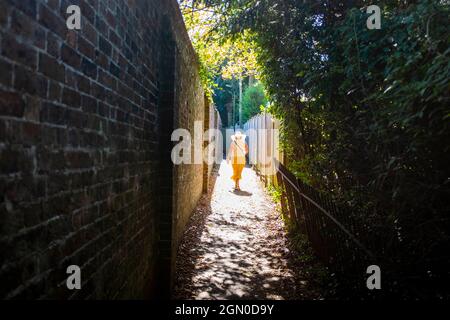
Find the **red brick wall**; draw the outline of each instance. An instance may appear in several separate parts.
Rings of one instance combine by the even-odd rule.
[[[179,126],[189,127],[194,119],[204,119],[203,93],[199,81],[195,56],[174,0],[127,1],[123,0],[28,0],[14,1],[0,0],[0,295],[4,298],[138,298],[147,296],[154,284],[164,238],[172,247],[201,192],[201,166],[175,168],[166,176],[168,166],[161,146],[170,144],[165,133]],[[161,83],[167,71],[162,68],[162,51],[167,33],[172,34],[175,50],[174,86],[173,101],[162,98]],[[70,32],[65,25],[66,9],[69,4],[79,4],[82,11],[82,29]],[[81,266],[82,290],[71,291],[66,288],[66,267],[72,264]],[[173,123],[164,123],[164,108],[173,109]],[[172,202],[172,211],[161,210],[167,197],[180,200]],[[163,213],[169,215],[169,229],[165,235],[161,228],[164,221]],[[168,189],[161,188],[161,183],[171,177],[175,187],[167,184]],[[170,23],[169,31],[162,28],[164,18]]]

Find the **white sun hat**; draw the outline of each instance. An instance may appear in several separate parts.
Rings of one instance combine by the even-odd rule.
[[[234,140],[238,140],[242,139],[245,140],[246,136],[247,135],[242,134],[242,132],[238,130],[237,130],[234,135],[231,136],[231,138],[234,142]]]

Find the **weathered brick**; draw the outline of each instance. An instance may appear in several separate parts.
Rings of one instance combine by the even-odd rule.
[[[14,6],[16,7],[30,17],[34,19],[36,18],[37,9],[37,5],[36,0],[23,0],[19,1],[12,1]]]
[[[102,34],[107,34],[108,26],[102,18],[98,15],[96,15],[95,22],[95,26],[98,31]]]
[[[67,110],[67,121],[68,126],[81,129],[86,127],[87,125],[88,119],[86,114],[80,111],[76,110]]]
[[[27,96],[26,99],[26,105],[24,113],[24,119],[28,120],[29,121],[39,122],[40,120],[41,100],[39,97],[33,96]]]
[[[62,189],[60,188],[56,194],[50,195],[51,196],[48,201],[45,202],[44,207],[44,211],[48,213],[51,216],[56,216],[68,214],[73,210],[74,206],[72,199],[72,195],[67,193],[61,193]],[[50,155],[50,168],[54,170],[61,170],[65,168],[64,156],[63,153],[55,153]]]
[[[11,16],[11,29],[14,33],[22,36],[27,38],[31,38],[33,37],[35,28],[34,21],[25,16],[26,15],[17,10],[13,10]]]
[[[93,25],[95,24],[86,23],[85,24],[81,30],[84,36],[89,42],[95,46],[97,45],[98,40],[98,32]]]
[[[7,25],[9,17],[9,8],[8,6],[4,6],[2,10],[0,10],[0,27],[5,28]]]
[[[112,52],[112,47],[110,43],[102,36],[100,36],[99,39],[99,48],[102,52],[108,56],[110,56]]]
[[[62,99],[62,103],[67,105],[73,108],[80,108],[81,106],[81,95],[76,91],[69,88],[65,87],[63,91]]]
[[[99,101],[98,108],[98,114],[103,117],[109,117],[109,112],[110,108],[107,104],[100,102]]]
[[[98,80],[109,88],[111,89],[115,89],[116,87],[116,81],[109,73],[102,71],[104,70],[99,70],[98,79]]]
[[[86,19],[92,23],[95,23],[95,13],[94,9],[90,6],[92,5],[92,1],[86,0],[82,0],[80,4],[80,8],[83,13],[83,15]]]
[[[78,130],[74,129],[69,129],[68,134],[68,142],[69,146],[73,147],[77,147],[80,146],[80,141],[79,134]]]
[[[15,150],[0,148],[0,169],[2,173],[7,174],[14,173],[19,171],[19,162],[21,155],[19,151]]]
[[[59,57],[62,43],[61,39],[56,36],[55,34],[51,33],[49,33],[47,37],[47,53],[52,56],[55,57]]]
[[[75,49],[77,47],[78,35],[78,31],[76,30],[67,30],[66,36],[65,39],[65,44]]]
[[[27,146],[32,146],[36,145],[40,143],[41,131],[42,129],[40,124],[33,123],[29,122],[24,122],[22,125],[22,131],[23,143]]]
[[[82,110],[87,113],[95,113],[97,109],[97,100],[89,96],[85,95],[83,95],[82,98],[82,102],[81,107],[82,105]]]
[[[67,152],[65,155],[65,159],[68,166],[72,168],[88,168],[93,166],[93,162],[91,157],[89,153],[80,151],[78,152]]]
[[[70,176],[63,172],[53,173],[48,179],[47,184],[47,193],[48,195],[52,195],[60,193],[61,191],[65,191],[70,190]]]
[[[110,70],[111,74],[118,78],[120,77],[121,73],[120,67],[112,62],[110,64]]]
[[[15,37],[8,35],[9,36],[4,35],[2,42],[2,54],[6,57],[10,58],[10,59],[28,66],[32,68],[36,68],[37,62],[37,51],[32,47],[26,44],[18,42],[18,41]]]
[[[68,46],[69,45],[64,44],[61,49],[61,57],[63,61],[64,62],[69,65],[77,69],[80,67],[81,61],[81,57],[75,50]]]
[[[95,64],[84,58],[82,60],[81,67],[81,71],[87,76],[91,78],[96,79],[97,75],[97,67]]]
[[[83,54],[86,57],[90,59],[90,60],[94,60],[95,58],[95,50],[93,45],[84,38],[83,37],[79,37],[78,44],[78,49],[82,55]]]
[[[41,110],[40,118],[42,122],[44,122],[59,125],[66,125],[68,120],[67,113],[67,108],[55,104],[49,103],[44,103]]]
[[[81,93],[90,94],[91,90],[91,83],[90,79],[87,78],[82,75],[77,75],[77,87],[78,89]]]
[[[46,40],[47,34],[47,33],[45,29],[43,27],[37,26],[34,32],[34,37],[33,42],[35,46],[43,50],[45,49],[47,38]]]
[[[92,95],[96,97],[99,100],[105,100],[106,98],[106,91],[104,87],[96,83],[92,83],[91,87],[92,93]]]
[[[50,56],[41,53],[39,56],[39,72],[40,72],[53,79],[60,82],[64,82],[65,78],[65,69],[64,65],[59,63],[56,59]]]
[[[64,19],[60,16],[56,14],[44,4],[40,3],[39,6],[39,22],[44,26],[61,37],[61,38],[65,38],[66,33],[67,31],[67,27]]]
[[[77,72],[69,68],[65,70],[65,80],[64,84],[67,86],[72,88],[76,88],[77,86]]]
[[[44,98],[47,94],[47,90],[48,82],[46,78],[28,70],[22,67],[18,66],[15,71],[15,75],[14,86],[17,90],[33,95],[38,95]]]
[[[100,68],[107,69],[109,68],[109,65],[110,57],[106,55],[99,50],[96,50],[96,55],[95,62]]]
[[[111,11],[109,10],[107,10],[106,15],[106,20],[109,26],[113,29],[115,29],[117,23],[115,17]]]
[[[0,59],[0,71],[1,69],[0,76],[0,84],[5,85],[3,86],[9,87],[12,85],[12,81],[13,69],[12,65],[8,62]]]
[[[112,29],[110,29],[109,34],[109,39],[111,42],[111,43],[117,47],[119,47],[121,45],[121,41],[122,41],[119,35]]]
[[[15,92],[4,91],[0,89],[0,115],[12,116],[17,117],[22,117],[24,112],[25,103],[21,95]]]
[[[60,0],[47,0],[47,3],[48,7],[55,11],[59,9],[60,5]]]
[[[62,85],[54,81],[51,81],[49,82],[48,99],[51,100],[58,102],[61,101]]]
[[[37,150],[37,155],[39,172],[42,174],[56,170],[60,170],[64,169],[65,165],[65,161],[63,152],[59,151],[52,152],[48,147],[42,147]],[[47,201],[43,204],[46,205]],[[62,191],[61,189],[57,191]],[[50,216],[52,214],[49,212]]]

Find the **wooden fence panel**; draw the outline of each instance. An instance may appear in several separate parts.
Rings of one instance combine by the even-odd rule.
[[[352,212],[342,207],[337,206],[330,196],[320,192],[299,180],[283,165],[284,156],[279,147],[279,136],[278,131],[280,127],[279,121],[273,118],[268,114],[261,114],[250,119],[244,126],[244,131],[255,130],[268,130],[266,135],[257,134],[252,139],[249,153],[258,160],[252,165],[265,183],[271,182],[277,184],[281,191],[281,208],[283,215],[288,216],[308,238],[312,248],[320,259],[335,270],[344,272],[351,265],[357,267],[373,259],[373,254],[365,245],[365,241],[368,237],[366,228],[356,219]],[[259,162],[266,155],[272,156],[278,166],[278,170],[271,179],[267,167]]]

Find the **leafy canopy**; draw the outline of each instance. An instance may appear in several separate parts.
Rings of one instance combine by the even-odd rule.
[[[256,57],[256,46],[249,31],[238,34],[233,37],[225,37],[219,32],[218,27],[223,16],[219,11],[212,9],[193,0],[181,0],[180,4],[188,31],[194,47],[199,57],[202,68],[202,76],[206,88],[210,91],[217,86],[216,78],[221,77],[224,79],[237,79],[251,76],[258,77],[258,67]]]

